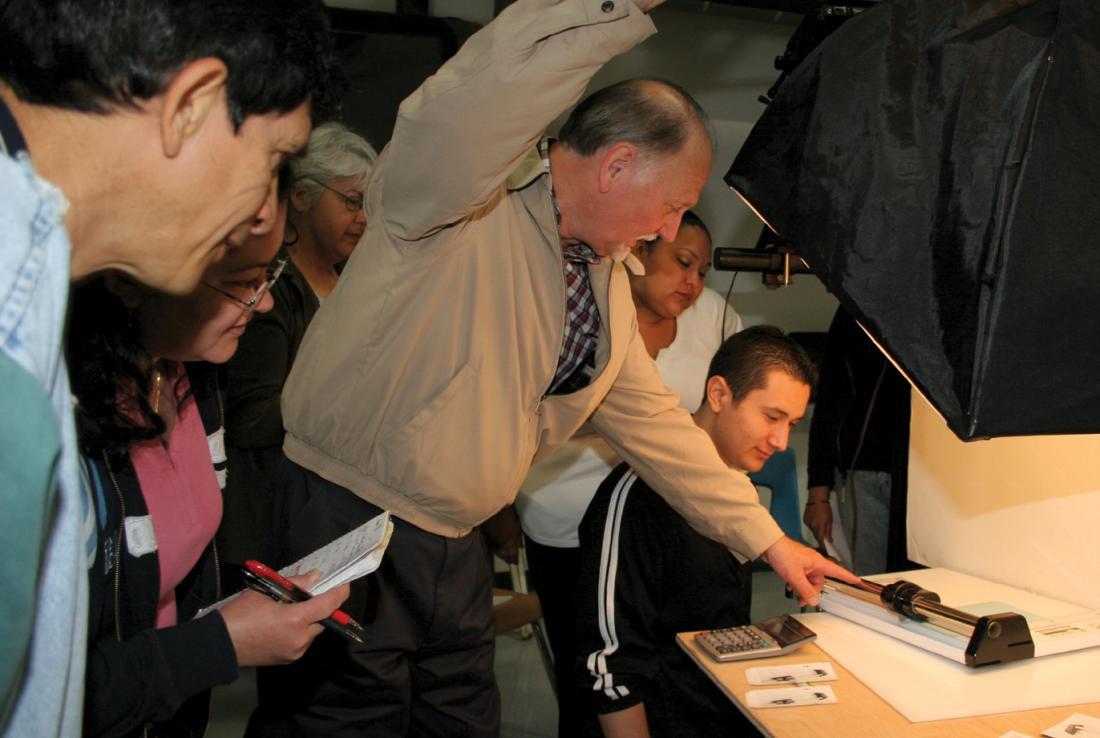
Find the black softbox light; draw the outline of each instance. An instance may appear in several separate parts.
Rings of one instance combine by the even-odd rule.
[[[1095,0],[887,0],[845,23],[806,58],[781,87],[725,177],[804,260],[905,371],[962,440],[1010,435],[1100,432],[1100,2]]]

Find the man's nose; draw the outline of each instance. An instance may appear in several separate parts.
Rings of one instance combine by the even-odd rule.
[[[682,211],[678,211],[667,219],[657,233],[666,243],[676,240],[683,213]]]
[[[776,451],[783,451],[787,448],[789,440],[790,429],[789,425],[785,424],[777,430],[772,435],[770,439],[771,444],[775,447]]]
[[[270,232],[274,226],[278,212],[277,193],[277,177],[272,177],[265,197],[253,218],[250,230],[251,235],[259,236]]]

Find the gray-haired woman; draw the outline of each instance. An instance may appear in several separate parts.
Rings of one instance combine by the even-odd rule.
[[[328,122],[312,132],[305,155],[290,162],[291,193],[287,227],[288,233],[287,250],[292,260],[316,296],[322,300],[334,289],[339,273],[338,269],[350,256],[366,228],[366,217],[363,208],[363,194],[377,158],[375,151],[367,141],[341,124]]]
[[[276,307],[253,321],[228,369],[226,423],[230,477],[225,492],[223,522],[218,537],[222,560],[236,564],[262,556],[261,543],[267,527],[268,491],[272,475],[280,460],[284,433],[279,398],[304,333],[320,303],[336,286],[340,266],[350,257],[367,225],[362,196],[378,156],[367,141],[340,123],[327,123],[313,130],[305,154],[289,162],[289,202],[284,247],[289,260],[279,283],[272,289]]]

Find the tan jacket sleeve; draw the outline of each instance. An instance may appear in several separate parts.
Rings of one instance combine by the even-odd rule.
[[[755,487],[745,474],[728,469],[720,458],[708,434],[696,426],[689,413],[678,407],[678,397],[663,385],[656,366],[645,350],[643,342],[635,327],[625,361],[615,383],[592,418],[592,425],[650,486],[656,491],[699,533],[721,543],[744,558],[756,559],[784,534],[766,509],[761,506]]]
[[[401,104],[387,154],[381,194],[382,215],[391,234],[412,241],[463,218],[490,199],[521,158],[534,146],[552,120],[578,100],[593,74],[608,60],[634,46],[656,31],[651,21],[629,0],[518,0],[467,41],[455,56]]]

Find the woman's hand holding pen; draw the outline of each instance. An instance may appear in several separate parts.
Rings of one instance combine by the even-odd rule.
[[[220,610],[235,650],[239,667],[285,664],[299,659],[323,628],[318,622],[332,614],[348,596],[350,589],[348,585],[343,585],[303,602],[287,604],[276,602],[264,595],[247,589]],[[318,577],[318,572],[314,571],[305,575],[289,578],[299,587],[307,590]]]

